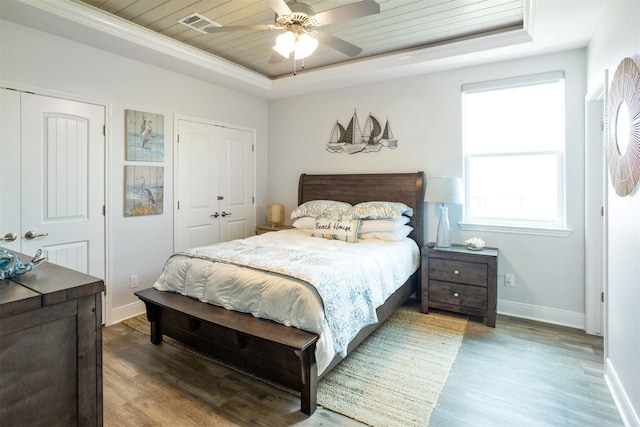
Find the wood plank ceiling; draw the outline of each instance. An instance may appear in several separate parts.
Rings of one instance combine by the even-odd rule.
[[[342,63],[425,48],[471,38],[523,28],[523,19],[524,0],[378,0],[381,13],[320,27],[324,31],[363,48],[362,54],[352,58],[321,44],[311,56],[303,61],[305,69],[316,69]],[[267,0],[81,0],[81,2],[178,41],[202,50],[273,79],[291,75],[294,67],[293,60],[288,60],[277,63],[269,63],[275,39],[283,30],[256,30],[203,34],[178,22],[181,18],[197,13],[223,26],[238,25],[273,24],[275,15]],[[357,0],[303,0],[318,13],[355,2]],[[299,59],[294,66],[300,71],[303,64]]]

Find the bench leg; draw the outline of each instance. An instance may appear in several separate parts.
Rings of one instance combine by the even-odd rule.
[[[317,386],[318,382],[317,367],[315,359],[315,345],[313,345],[303,351],[296,351],[296,354],[301,362],[302,381],[301,398],[301,411],[308,415],[312,415],[317,408]]]
[[[160,324],[160,320],[162,309],[158,306],[146,301],[144,301],[146,308],[147,319],[150,323],[150,339],[152,343],[157,345],[161,343],[163,339]]]

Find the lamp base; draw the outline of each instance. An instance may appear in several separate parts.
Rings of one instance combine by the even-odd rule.
[[[436,247],[441,248],[447,248],[451,246],[451,242],[449,222],[448,215],[448,208],[446,204],[442,203],[440,210],[440,216],[437,231]]]

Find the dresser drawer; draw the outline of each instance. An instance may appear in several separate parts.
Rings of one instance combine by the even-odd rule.
[[[429,265],[429,279],[481,286],[486,287],[488,274],[487,268],[487,264],[448,260],[431,258]]]
[[[472,308],[482,310],[486,310],[487,306],[487,288],[483,287],[471,286],[452,283],[429,280],[428,286],[429,288],[429,298],[430,302],[442,303],[461,307]]]

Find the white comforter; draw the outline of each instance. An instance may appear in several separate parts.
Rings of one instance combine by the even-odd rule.
[[[324,371],[336,353],[346,357],[346,345],[362,327],[377,321],[375,311],[419,266],[419,250],[414,241],[408,238],[400,242],[385,242],[377,240],[360,241],[356,244],[314,237],[308,232],[294,229],[267,233],[241,240],[193,249],[175,254],[168,260],[160,277],[154,286],[157,290],[171,291],[190,296],[202,301],[317,333],[320,337],[316,349],[316,358],[320,375]]]

